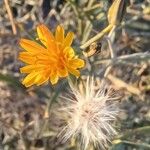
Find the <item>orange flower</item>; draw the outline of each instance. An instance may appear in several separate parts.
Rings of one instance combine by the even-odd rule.
[[[42,24],[37,27],[37,33],[41,44],[38,43],[30,40],[25,39],[21,39],[19,45],[27,51],[24,52],[20,52],[19,57],[20,60],[28,64],[27,65],[27,66],[20,68],[21,73],[25,73],[28,74],[25,78],[22,83],[27,87],[34,85],[32,84],[40,85],[44,83],[49,80],[52,84],[56,84],[57,83],[59,78],[63,77],[67,77],[69,73],[74,74],[77,78],[80,74],[78,68],[82,68],[84,65],[84,61],[76,56],[71,44],[72,43],[74,34],[71,32],[68,33],[66,37],[64,37],[64,31],[63,27],[59,25],[56,29],[55,36],[53,36],[53,35],[45,25]]]

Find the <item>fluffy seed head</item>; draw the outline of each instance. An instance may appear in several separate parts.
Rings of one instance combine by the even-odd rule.
[[[97,90],[95,84],[94,86],[94,82],[93,78],[88,78],[85,85],[81,84],[83,85],[79,87],[78,88],[71,85],[71,88],[72,92],[68,95],[70,96],[65,97],[65,106],[60,110],[68,116],[67,119],[67,124],[63,129],[59,135],[63,141],[66,141],[72,137],[74,137],[80,140],[80,144],[82,149],[87,149],[90,144],[92,144],[96,147],[98,148],[105,149],[110,141],[113,135],[117,134],[115,130],[112,126],[112,122],[115,120],[118,113],[118,109],[116,104],[116,99],[118,99],[115,95],[114,91],[111,87],[107,87],[107,86],[103,84],[100,89]]]

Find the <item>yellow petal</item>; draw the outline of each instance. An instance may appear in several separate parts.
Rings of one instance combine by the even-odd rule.
[[[27,87],[28,87],[34,84],[35,79],[37,75],[37,72],[33,72],[29,74],[24,78],[24,79],[22,83],[24,85]]]
[[[38,86],[44,83],[48,80],[48,76],[47,78],[45,77],[41,74],[40,74],[36,77],[35,82],[37,86],[38,84]]]
[[[74,36],[74,33],[73,32],[69,32],[64,40],[63,46],[66,47],[70,47],[71,43],[72,44]]]
[[[65,55],[66,58],[73,58],[75,55],[73,48],[70,47],[66,47],[63,51]]]
[[[32,56],[30,53],[26,52],[20,52],[19,55],[19,60],[20,60],[28,64],[34,64],[36,61],[36,57]]]
[[[52,85],[57,83],[58,81],[58,75],[56,73],[54,76],[53,74],[50,78],[50,82],[52,83]]]
[[[35,65],[29,65],[25,66],[21,68],[20,67],[20,72],[23,73],[28,73],[32,72],[35,68]]]
[[[59,72],[59,77],[64,77],[68,76],[68,72],[66,68],[61,69],[60,67]]]
[[[21,39],[19,43],[21,47],[25,49],[27,51],[33,54],[37,54],[41,52],[45,51],[45,48],[43,47],[39,44],[33,41],[25,39]]]
[[[58,74],[56,69],[58,68],[54,69],[56,70],[51,70],[50,78],[50,82],[53,84],[56,84],[57,83],[59,78],[58,79]]]
[[[44,84],[48,79],[49,78],[41,78],[37,83],[36,82],[37,86]]]
[[[48,44],[49,43],[51,43],[49,42],[54,41],[54,36],[53,35],[47,27],[43,24],[42,24],[38,26],[37,27],[37,33],[40,40],[47,48]]]
[[[69,72],[77,77],[81,76],[80,75],[80,72],[79,71],[75,69],[70,67],[69,69],[68,67],[68,70]]]
[[[49,49],[47,49],[49,53],[49,55],[53,55],[56,54],[57,50],[58,52],[57,42],[56,41],[52,41],[47,43],[47,48]]]
[[[58,25],[56,29],[55,37],[57,41],[58,42],[63,43],[64,39],[64,30],[62,26]]]
[[[37,65],[28,65],[21,68],[20,67],[20,72],[23,73],[29,73],[33,71],[37,71],[35,72],[39,71],[37,72],[44,70],[45,69],[45,65],[39,64]]]
[[[84,60],[76,58],[77,59],[73,59],[69,61],[69,66],[72,66],[72,68],[80,68],[84,67],[85,63],[84,64]]]
[[[35,84],[34,83],[32,80],[27,83],[23,85],[28,88],[29,87]]]

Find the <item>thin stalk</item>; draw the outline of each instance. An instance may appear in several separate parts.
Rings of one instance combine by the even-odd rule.
[[[133,146],[134,147],[140,147],[146,149],[150,149],[150,144],[144,143],[138,143],[130,141],[124,140],[117,139],[119,140],[114,140],[112,143],[115,145],[121,144],[121,143]]]
[[[99,33],[95,36],[86,42],[82,45],[79,47],[82,49],[84,49],[90,45],[94,42],[98,40],[99,39],[100,39],[106,34],[110,31],[111,31],[111,30],[113,27],[113,25],[109,24],[111,25],[109,25],[105,28]]]

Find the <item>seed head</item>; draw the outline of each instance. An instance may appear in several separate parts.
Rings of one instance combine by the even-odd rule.
[[[90,144],[92,144],[96,147],[98,148],[105,149],[110,141],[112,137],[112,136],[116,134],[116,132],[112,125],[112,122],[117,119],[116,118],[119,112],[116,104],[117,104],[116,100],[117,98],[115,95],[114,91],[111,87],[107,86],[103,83],[101,87],[97,90],[95,85],[94,82],[93,78],[88,78],[85,87],[83,85],[79,87],[75,87],[71,85],[71,89],[72,91],[68,95],[70,96],[65,97],[65,106],[60,110],[68,116],[67,123],[67,124],[63,129],[59,135],[63,141],[66,141],[72,137],[79,139],[80,143],[82,149],[87,149]]]

